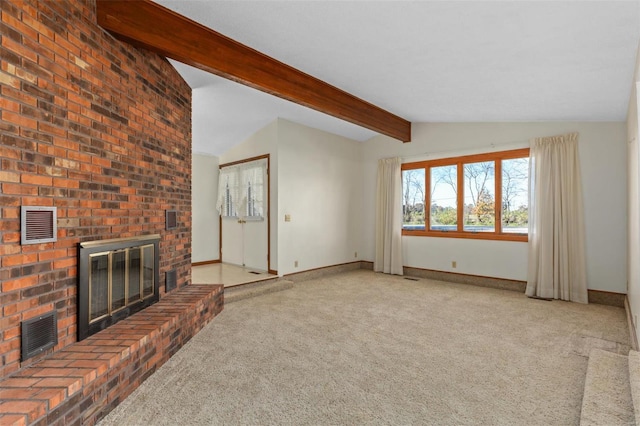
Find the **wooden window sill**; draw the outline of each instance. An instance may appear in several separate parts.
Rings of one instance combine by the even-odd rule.
[[[520,242],[528,242],[528,235],[524,234],[515,234],[503,233],[499,234],[490,232],[477,232],[443,231],[411,230],[403,230],[401,235],[406,236],[431,237],[444,238],[460,238],[464,239],[487,240],[513,241]]]

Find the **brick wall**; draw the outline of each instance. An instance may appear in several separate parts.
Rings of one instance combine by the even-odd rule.
[[[167,61],[155,54],[120,43],[96,25],[94,1],[60,0],[0,0],[0,286],[0,379],[41,358],[44,354],[20,364],[20,322],[55,309],[58,315],[58,345],[47,352],[57,351],[76,341],[77,242],[159,233],[161,237],[160,250],[161,298],[164,291],[164,274],[168,269],[178,268],[178,287],[190,283],[191,246],[191,90]],[[55,243],[20,245],[20,205],[57,206],[59,239]],[[179,227],[165,232],[165,209],[178,209]]]

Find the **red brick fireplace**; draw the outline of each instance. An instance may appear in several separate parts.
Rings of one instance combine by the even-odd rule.
[[[3,0],[0,4],[0,224],[0,309],[0,380],[15,376],[31,365],[74,344],[78,335],[78,244],[82,242],[159,234],[159,302],[165,295],[165,276],[169,273],[176,278],[175,286],[178,292],[191,281],[191,89],[165,58],[117,41],[96,24],[95,3],[91,0]],[[57,230],[55,241],[31,244],[21,244],[21,210],[23,206],[55,207]],[[27,359],[21,356],[21,325],[55,312],[55,345]],[[167,230],[165,219],[166,210],[176,211],[176,227]]]

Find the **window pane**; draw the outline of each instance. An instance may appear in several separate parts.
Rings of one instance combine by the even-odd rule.
[[[403,190],[403,228],[409,230],[425,230],[425,211],[424,207],[425,201],[425,169],[414,169],[412,170],[404,170],[402,174]]]
[[[479,232],[495,232],[495,161],[487,161],[483,162],[464,164],[464,231]]]
[[[246,218],[253,220],[259,220],[263,218],[264,214],[264,208],[266,173],[266,160],[260,160],[253,165],[241,171],[242,176],[241,180],[246,186],[246,193],[247,197]]]
[[[143,247],[142,246],[143,254],[143,260],[142,264],[143,272],[142,276],[143,280],[143,298],[153,294],[154,292],[155,271],[154,270],[155,265],[154,252],[154,245],[148,245]]]
[[[231,189],[227,183],[227,185],[225,189],[225,195],[224,199],[225,201],[224,212],[224,216],[230,217],[234,217],[237,216],[235,210],[235,206],[233,198]]]
[[[129,269],[128,276],[129,280],[128,299],[128,303],[134,303],[141,299],[141,291],[140,286],[141,282],[140,278],[141,260],[141,252],[139,247],[129,249]]]
[[[502,231],[505,233],[528,233],[528,203],[529,197],[528,190],[529,158],[517,158],[517,159],[502,160]]]
[[[442,231],[457,231],[457,165],[448,165],[450,166],[431,167],[431,196],[430,219],[430,229]]]
[[[112,252],[112,267],[111,271],[112,275],[112,291],[111,289],[112,303],[111,310],[115,311],[125,306],[126,266],[126,251],[124,250]]]
[[[89,321],[102,317],[108,313],[109,270],[109,258],[108,254],[97,254],[90,256],[91,267],[90,267],[89,290],[90,294]]]
[[[249,217],[258,216],[255,212],[255,201],[252,187],[251,182],[248,182],[247,193],[247,216]]]

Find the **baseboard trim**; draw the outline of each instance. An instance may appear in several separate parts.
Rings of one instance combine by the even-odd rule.
[[[369,261],[360,261],[360,269],[369,270],[373,270],[373,262]]]
[[[283,278],[296,282],[300,282],[318,278],[321,278],[326,276],[344,272],[361,269],[361,262],[359,261],[344,263],[311,269],[290,274],[284,275]]]
[[[512,280],[500,278],[440,271],[404,266],[404,275],[470,285],[514,291],[524,293],[526,289],[526,281]],[[625,301],[625,294],[596,290],[588,290],[588,297],[589,303],[618,307],[623,308]]]
[[[526,282],[522,281],[491,277],[440,271],[404,266],[404,275],[437,280],[478,286],[492,288],[514,291],[524,293],[526,286]]]
[[[202,266],[212,264],[216,264],[221,263],[221,260],[219,259],[215,259],[217,260],[212,260],[196,262],[192,262],[192,266]]]
[[[588,290],[588,302],[590,303],[624,308],[625,304],[626,294],[605,291],[597,290]]]
[[[633,350],[638,351],[639,349],[636,328],[634,324],[633,317],[633,313],[632,313],[629,301],[628,296],[624,296],[624,305],[630,336],[630,340],[631,346]]]

